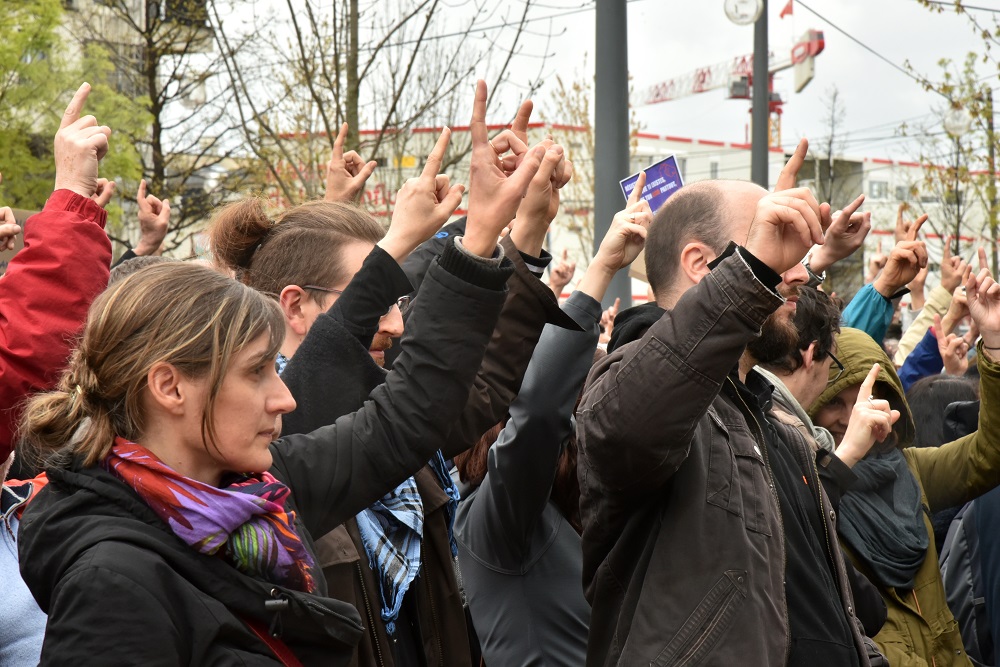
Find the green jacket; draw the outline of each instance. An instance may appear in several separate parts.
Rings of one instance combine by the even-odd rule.
[[[981,405],[979,431],[940,447],[918,448],[910,446],[914,435],[913,418],[894,367],[880,347],[867,334],[845,327],[837,337],[838,356],[846,368],[842,377],[829,386],[809,410],[813,418],[820,408],[847,387],[860,384],[876,361],[882,366],[877,380],[891,389],[890,403],[902,413],[894,429],[910,469],[920,486],[927,534],[933,536],[930,512],[961,505],[1000,485],[1000,420],[995,405],[1000,404],[1000,364],[988,361],[980,349],[978,354],[981,379]],[[926,557],[916,576],[913,591],[883,587],[869,575],[882,594],[888,609],[888,619],[875,640],[893,667],[922,667],[926,665],[972,665],[965,652],[957,623],[948,607],[938,565],[938,555],[931,537]],[[859,569],[870,575],[866,568],[844,545]]]

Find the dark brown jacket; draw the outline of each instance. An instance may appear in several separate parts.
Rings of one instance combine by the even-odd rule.
[[[283,434],[305,432],[358,408],[352,401],[362,400],[383,375],[367,354],[373,323],[364,313],[380,314],[401,294],[410,292],[405,277],[392,259],[376,250],[329,312],[318,319],[282,375],[299,406],[283,419]],[[514,263],[515,271],[508,282],[509,293],[461,419],[457,421],[441,452],[447,459],[467,449],[506,414],[509,404],[516,396],[534,348],[546,321],[577,330],[579,326],[561,311],[551,290],[529,271],[510,239],[503,239],[504,254]],[[426,466],[414,476],[424,505],[425,521],[421,549],[421,571],[415,584],[417,615],[428,667],[470,665],[472,653],[463,602],[455,573],[447,527],[447,498],[432,470]],[[352,665],[378,667],[393,666],[392,652],[381,616],[378,581],[369,564],[354,518],[316,541],[317,557],[327,579],[331,597],[353,603],[367,627]]]
[[[785,555],[782,522],[760,428],[749,410],[720,391],[750,340],[757,336],[764,321],[783,301],[764,286],[738,254],[727,257],[640,338],[613,351],[593,369],[578,416],[585,594],[593,607],[587,665],[785,665],[789,645],[787,612],[783,584]],[[817,492],[827,536],[835,535],[833,512],[818,480],[813,456],[798,430],[768,415],[782,439],[794,445],[803,473]],[[828,550],[846,615],[853,618],[854,610],[840,552],[828,538]],[[861,665],[868,665],[864,641],[856,622],[852,624]]]

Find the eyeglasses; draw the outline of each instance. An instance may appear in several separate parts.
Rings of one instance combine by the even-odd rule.
[[[383,316],[384,317],[390,314],[395,306],[397,307],[402,311],[409,303],[412,297],[408,296],[402,296],[393,303],[387,310]],[[306,289],[319,291],[341,295],[343,294],[343,290],[322,287],[314,285],[305,285],[301,288]]]
[[[833,364],[838,368],[838,372],[836,376],[828,381],[828,385],[832,384],[841,378],[845,371],[845,368],[841,361],[831,352],[827,352],[828,355],[831,359]]]

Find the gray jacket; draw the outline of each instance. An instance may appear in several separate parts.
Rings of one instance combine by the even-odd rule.
[[[489,453],[487,476],[481,485],[462,499],[454,522],[461,569],[470,610],[486,664],[578,667],[585,662],[590,610],[582,591],[582,556],[579,536],[549,497],[564,442],[573,429],[573,407],[591,365],[599,334],[600,304],[588,295],[575,291],[562,307],[585,331],[575,332],[547,325],[533,354],[518,397],[509,407],[510,418]]]

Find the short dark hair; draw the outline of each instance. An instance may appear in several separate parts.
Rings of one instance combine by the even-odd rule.
[[[801,352],[809,347],[810,343],[816,342],[813,358],[817,361],[823,360],[832,352],[835,342],[835,336],[840,330],[841,311],[826,293],[810,287],[799,287],[794,321],[795,328],[798,332],[798,343],[787,355],[765,365],[771,369],[791,373],[801,368],[803,361]]]
[[[656,214],[650,226],[645,245],[645,265],[648,282],[657,298],[669,291],[675,283],[679,268],[679,257],[684,245],[694,240],[704,243],[721,255],[730,241],[730,229],[725,217],[725,194],[718,184],[708,181],[704,181],[684,187],[671,197]]]
[[[961,401],[973,401],[979,398],[977,385],[965,377],[938,374],[920,379],[912,385],[906,395],[906,400],[912,414],[920,417],[914,420],[916,427],[916,434],[913,445],[917,447],[935,447],[946,443],[944,422],[945,410],[949,404]]]

